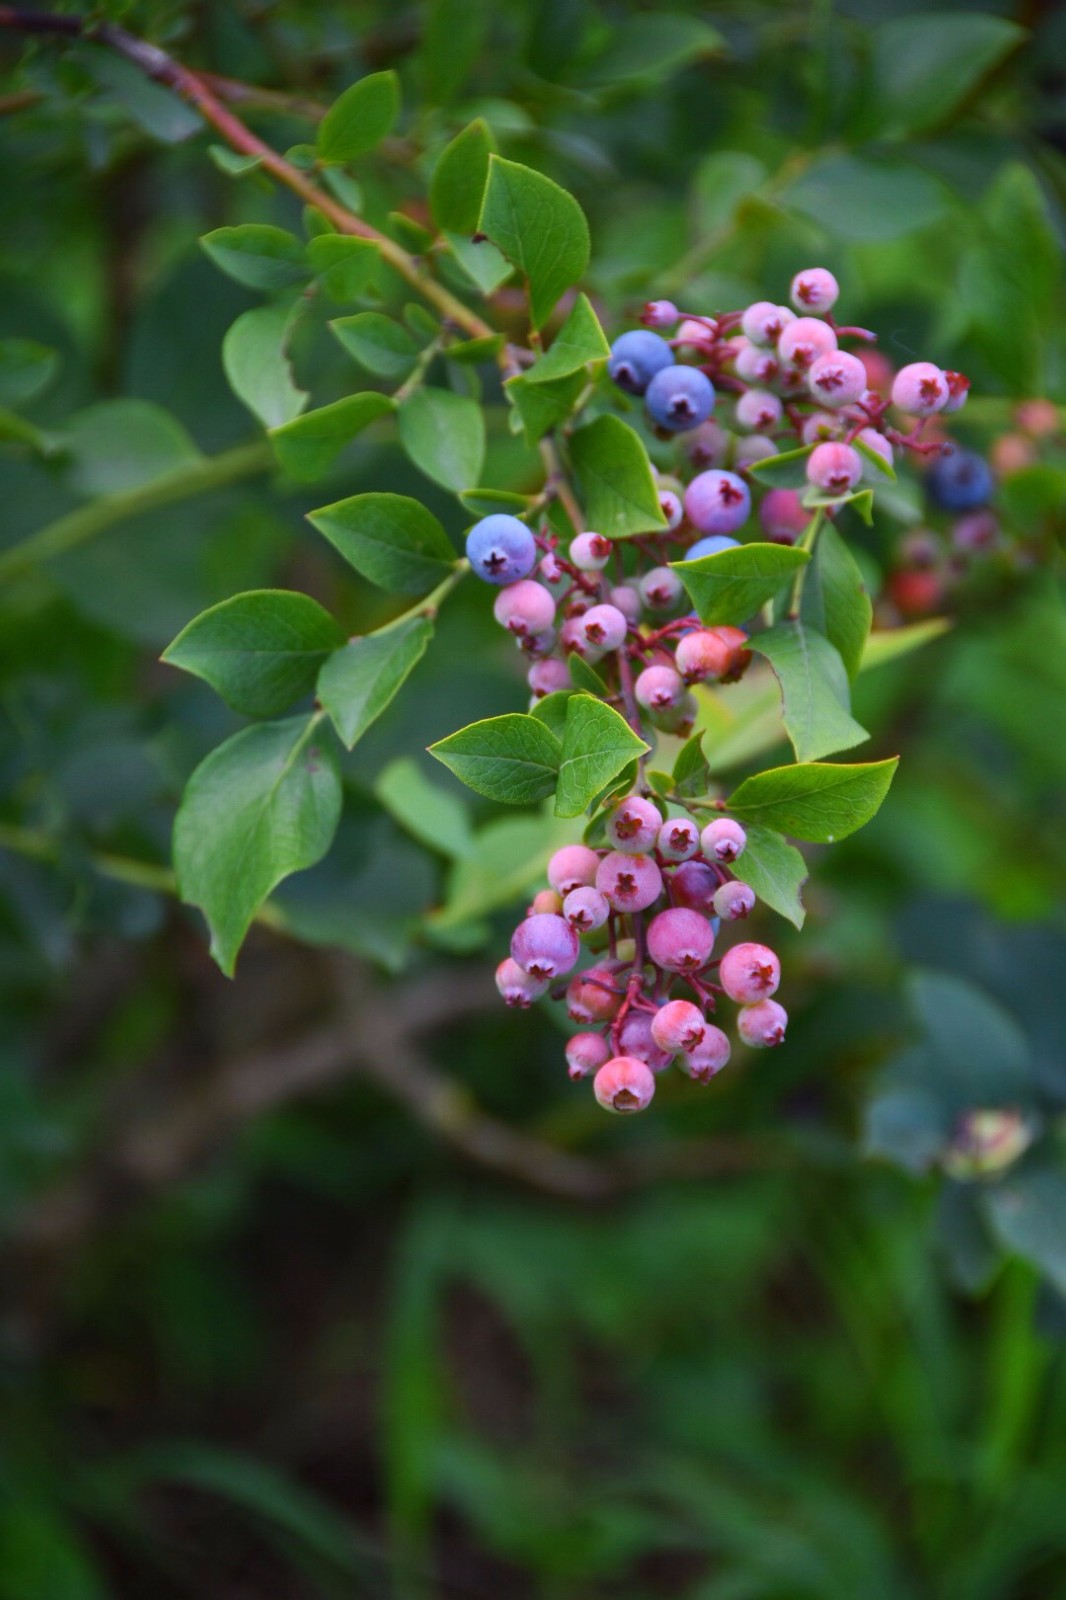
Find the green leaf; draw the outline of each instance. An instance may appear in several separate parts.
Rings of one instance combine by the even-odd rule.
[[[1066,1172],[1049,1166],[1028,1166],[1018,1171],[1011,1172],[984,1193],[981,1198],[992,1228],[1004,1246],[1032,1263],[1045,1274],[1061,1295],[1066,1295]]]
[[[599,321],[587,297],[580,294],[546,354],[542,356],[526,374],[529,383],[538,384],[555,381],[585,369],[589,363],[604,359],[610,354],[610,348]]]
[[[952,627],[951,620],[944,618],[934,618],[897,628],[886,629],[870,633],[866,638],[859,670],[864,671],[885,664],[941,636]]]
[[[722,35],[700,18],[688,14],[663,11],[657,8],[646,14],[631,15],[616,26],[604,51],[581,71],[580,81],[590,85],[609,84],[651,75],[658,78],[693,60],[722,51],[726,45]]]
[[[744,623],[777,594],[782,585],[810,560],[809,552],[801,548],[764,543],[750,543],[693,560],[670,563],[680,576],[701,620],[707,625]]]
[[[686,741],[677,757],[673,768],[672,785],[677,794],[688,799],[706,796],[710,786],[710,768],[702,749],[704,734],[702,730],[695,733]]]
[[[785,841],[778,831],[758,824],[746,824],[747,845],[736,867],[737,875],[750,886],[759,899],[799,928],[803,927],[805,912],[799,893],[808,876],[807,865],[800,851]]]
[[[564,734],[568,703],[576,691],[569,688],[552,692],[536,701],[528,713],[544,723],[561,742]]]
[[[308,514],[311,522],[355,569],[382,588],[394,592],[422,594],[441,582],[456,565],[456,553],[438,519],[419,502],[407,496],[373,492],[351,497]]]
[[[224,337],[222,347],[223,367],[231,387],[237,396],[268,429],[279,426],[301,414],[310,396],[295,385],[286,351],[293,321],[293,310],[289,305],[275,304],[249,310],[237,318]]]
[[[547,861],[554,850],[572,839],[571,828],[548,816],[528,816],[503,818],[477,831],[472,852],[457,862],[450,878],[444,905],[427,919],[429,930],[442,932],[509,905],[543,882]]]
[[[393,71],[381,71],[360,79],[339,97],[319,124],[316,145],[318,159],[325,164],[343,164],[373,148],[391,131],[399,114],[400,96],[398,79]]]
[[[364,391],[306,413],[268,432],[280,465],[296,479],[311,480],[321,476],[345,446],[373,421],[394,409],[392,397],[372,391]]]
[[[307,260],[329,297],[339,303],[354,301],[368,288],[380,262],[379,245],[372,240],[333,233],[324,233],[309,240],[306,247]]]
[[[473,238],[448,230],[444,236],[456,261],[464,273],[484,296],[491,295],[513,275],[514,266],[489,238]]]
[[[412,757],[402,757],[392,762],[383,770],[374,786],[375,796],[398,824],[427,848],[453,859],[463,859],[474,851],[474,840],[467,809],[461,798],[426,778],[417,762]]]
[[[810,218],[819,228],[844,241],[880,243],[902,237],[941,220],[947,209],[947,195],[940,183],[920,166],[901,161],[844,154],[824,156],[805,172],[780,196],[783,203]]]
[[[947,972],[919,969],[908,976],[907,989],[910,1005],[923,1030],[924,1044],[934,1060],[927,1075],[932,1086],[949,1100],[952,1113],[981,1106],[1016,1106],[1032,1100],[1034,1088],[1031,1051],[1024,1033],[1015,1018],[974,984]]]
[[[525,276],[529,285],[532,321],[539,328],[545,323],[563,292],[581,279],[588,265],[590,250],[588,226],[580,206],[572,196],[541,173],[493,154],[478,227]]]
[[[849,505],[868,527],[873,525],[874,492],[871,488],[853,490],[841,495],[828,494],[812,486],[803,493],[802,502],[804,507],[813,511],[829,508],[841,508]]]
[[[381,377],[392,380],[404,378],[412,370],[421,347],[403,325],[378,312],[362,312],[346,317],[332,320],[329,324],[331,330],[348,353],[367,370]]]
[[[784,722],[798,761],[811,761],[865,741],[869,734],[850,715],[848,681],[840,655],[822,634],[798,620],[784,622],[751,638],[751,648],[767,657],[781,687]]]
[[[888,791],[898,765],[898,757],[873,763],[857,764],[808,763],[770,769],[744,780],[728,801],[728,809],[746,823],[752,821],[794,837],[815,842],[834,842],[853,833],[875,815]]]
[[[479,365],[495,359],[504,345],[504,334],[492,334],[486,336],[450,343],[444,352],[449,361],[455,361],[465,365]]]
[[[245,155],[222,145],[213,144],[208,147],[208,153],[215,166],[228,176],[235,178],[247,176],[262,166],[264,158],[260,155]]]
[[[427,100],[433,104],[444,104],[453,99],[465,82],[480,53],[489,20],[489,8],[485,0],[429,0],[418,54],[420,73]]]
[[[755,462],[746,470],[772,488],[805,489],[808,485],[806,470],[807,461],[815,446],[810,445],[789,450]]]
[[[1026,38],[1026,30],[1010,20],[985,13],[968,13],[954,10],[896,17],[881,24],[871,32],[871,83],[862,124],[880,138],[944,123],[980,81]]]
[[[317,694],[329,714],[344,744],[349,750],[387,707],[424,654],[433,634],[433,625],[426,616],[416,616],[368,635],[353,639],[326,660],[318,676]]]
[[[447,488],[457,491],[474,487],[479,483],[485,452],[485,428],[482,408],[476,400],[441,388],[421,387],[409,395],[399,409],[399,430],[401,441],[410,460],[431,479]]]
[[[570,441],[570,459],[580,480],[588,525],[609,539],[616,539],[660,530],[666,526],[645,446],[633,429],[613,415],[604,415],[575,431]]]
[[[177,143],[203,131],[203,122],[199,114],[170,88],[151,80],[140,64],[135,64],[114,51],[78,44],[73,52],[81,68],[97,83],[116,99],[130,118],[151,137],[166,143]]]
[[[582,813],[635,758],[650,748],[616,710],[588,694],[575,692],[568,701],[554,813],[561,817],[574,817]]]
[[[832,522],[824,521],[818,532],[812,561],[804,577],[800,609],[801,622],[825,636],[838,652],[850,679],[854,679],[861,663],[872,620],[872,607],[859,567]]]
[[[980,204],[978,241],[962,259],[959,281],[960,299],[972,322],[971,334],[984,356],[1015,393],[1044,393],[1049,373],[1047,325],[1055,319],[1062,291],[1061,248],[1040,181],[1031,169],[1019,162],[1004,165]]]
[[[267,589],[242,593],[213,606],[190,621],[164,653],[161,660],[204,679],[236,712],[249,717],[275,717],[313,688],[320,667],[330,653],[343,643],[344,635],[334,618],[309,596],[295,592]]]
[[[719,150],[705,157],[698,163],[692,185],[692,211],[695,235],[702,240],[718,230],[730,224],[744,201],[756,194],[769,175],[762,161],[745,151]]]
[[[174,858],[182,901],[200,907],[210,927],[212,954],[225,974],[232,976],[238,951],[254,916],[270,892],[291,873],[314,864],[326,854],[340,818],[341,784],[333,748],[317,729],[314,718],[298,717],[246,728],[211,753],[194,771],[185,789],[174,828]]]
[[[490,487],[482,487],[459,492],[459,499],[465,509],[478,517],[489,515],[500,511],[520,516],[524,515],[529,509],[533,497]]]
[[[576,689],[605,699],[609,692],[605,682],[590,664],[586,662],[574,652],[568,658],[568,668],[571,681]]]
[[[477,231],[494,143],[489,128],[483,119],[478,118],[469,124],[444,148],[435,166],[429,186],[429,200],[434,219],[441,230],[468,236]]]
[[[529,374],[525,373],[506,380],[504,389],[521,422],[526,443],[532,447],[546,434],[568,420],[585,385],[584,373],[576,373],[551,383],[532,383]]]
[[[7,406],[19,406],[32,400],[50,383],[58,367],[58,356],[56,351],[29,339],[19,338],[0,338],[0,404]]]
[[[237,226],[219,228],[201,237],[199,242],[206,253],[221,270],[241,284],[254,289],[272,291],[288,287],[307,278],[308,269],[304,247],[293,233],[272,225],[248,223]]]
[[[131,491],[202,463],[204,458],[181,423],[161,406],[148,401],[125,397],[97,402],[70,418],[62,441],[69,460],[67,480],[73,491],[89,497]]]
[[[878,451],[865,442],[860,437],[856,437],[851,443],[861,457],[873,467],[878,478],[882,478],[889,482],[893,482],[897,479],[894,466]]]
[[[429,747],[429,752],[475,792],[502,803],[520,805],[532,804],[555,792],[561,757],[560,742],[540,720],[527,714],[510,713],[471,724]]]

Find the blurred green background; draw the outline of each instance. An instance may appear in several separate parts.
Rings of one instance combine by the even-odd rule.
[[[0,365],[0,785],[0,1204],[5,1272],[0,1331],[0,1597],[10,1600],[327,1600],[350,1596],[651,1600],[1049,1600],[1066,1595],[1066,1055],[1063,798],[1066,782],[1066,650],[1054,546],[1066,515],[1063,437],[1019,434],[1018,401],[1065,398],[1066,11],[1054,5],[609,4],[607,0],[431,0],[431,4],[140,0],[100,8],[198,67],[274,90],[245,114],[280,149],[308,139],[308,114],[362,72],[395,66],[406,90],[403,130],[358,171],[368,217],[423,216],[425,180],[444,141],[483,114],[506,154],[549,173],[577,194],[593,227],[591,290],[609,331],[628,326],[646,295],[668,293],[696,311],[783,295],[792,272],[817,262],[838,273],[848,319],[879,329],[889,361],[930,358],[974,380],[957,433],[973,449],[1023,439],[1000,479],[1000,553],[967,569],[943,556],[945,634],[861,679],[856,714],[875,733],[861,760],[903,751],[900,776],[876,822],[840,847],[810,849],[809,923],[800,936],[764,911],[755,930],[783,951],[793,1025],[785,1049],[743,1062],[708,1091],[679,1082],[637,1123],[607,1119],[566,1078],[553,1019],[498,1009],[491,974],[525,884],[501,908],[491,890],[518,843],[477,800],[455,826],[499,858],[487,871],[454,865],[391,814],[381,775],[403,758],[439,784],[422,749],[464,721],[522,706],[526,688],[480,592],[459,592],[405,694],[347,761],[343,831],[330,858],[279,897],[294,938],[257,928],[230,984],[210,964],[201,922],[165,893],[170,827],[184,777],[237,722],[204,686],[158,664],[159,652],[198,610],[241,589],[274,582],[316,594],[354,631],[383,620],[392,605],[347,570],[302,518],[310,507],[373,486],[421,496],[458,535],[461,513],[408,465],[386,429],[346,451],[324,491],[281,482],[220,367],[222,333],[256,298],[216,272],[196,243],[207,229],[242,220],[300,225],[296,201],[229,171],[192,114],[101,50],[0,38],[9,77],[0,101],[0,333],[58,352],[50,384],[28,397],[15,364]],[[108,511],[60,558],[3,559],[29,536],[200,453],[223,460],[215,486],[178,504]],[[945,1178],[942,1147],[960,1111],[1021,1108],[1033,1146],[996,1181]],[[926,514],[916,487],[862,542],[875,587],[900,564],[900,539]],[[345,357],[312,318],[296,367],[321,402],[351,386]],[[490,393],[491,482],[538,481]]]

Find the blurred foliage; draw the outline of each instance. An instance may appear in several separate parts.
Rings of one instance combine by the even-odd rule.
[[[855,710],[881,756],[907,752],[889,802],[866,831],[812,859],[805,933],[773,928],[792,979],[789,1046],[703,1092],[680,1083],[650,1126],[608,1124],[568,1092],[550,1018],[457,1013],[422,1042],[461,1098],[413,1106],[379,1074],[339,1071],[271,1093],[278,1044],[313,1064],[317,1026],[342,1003],[355,1039],[365,1003],[402,1017],[424,983],[468,981],[458,956],[502,935],[509,909],[537,876],[549,825],[464,803],[420,751],[464,720],[514,709],[524,691],[481,595],[457,592],[407,690],[344,763],[345,812],[335,853],[277,897],[278,924],[401,974],[390,983],[259,928],[231,986],[208,964],[198,921],[173,905],[162,865],[183,780],[238,721],[203,685],[157,662],[190,616],[239,590],[278,583],[313,593],[354,633],[386,620],[388,603],[352,575],[303,519],[323,497],[280,475],[226,382],[219,353],[224,330],[258,299],[205,260],[198,236],[239,222],[299,226],[299,207],[206,137],[188,108],[101,50],[6,38],[0,207],[2,531],[0,922],[0,1181],[9,1268],[2,1324],[1,1600],[486,1595],[763,1600],[868,1596],[1033,1600],[1065,1596],[1066,1375],[1063,930],[1066,654],[1056,572],[1023,556],[1062,532],[1066,486],[1061,424],[998,491],[1009,546],[950,589],[951,630],[858,679]],[[381,152],[358,166],[358,203],[416,229],[424,184],[444,143],[480,115],[502,150],[576,192],[592,226],[589,292],[610,329],[655,291],[701,306],[746,303],[816,259],[839,275],[854,319],[887,330],[890,361],[926,351],[974,380],[960,437],[986,452],[1030,397],[1066,402],[1064,12],[1055,6],[677,5],[670,10],[586,0],[433,0],[426,4],[111,0],[97,9],[201,68],[271,90],[244,113],[280,149],[307,143],[320,107],[362,73],[398,70],[406,111]],[[625,1177],[597,1204],[534,1193],[471,1118],[471,1105],[549,1151]],[[328,480],[336,498],[372,489],[416,494],[457,534],[456,511],[381,430],[345,450]],[[1000,1178],[943,1177],[944,1152],[967,1111],[1017,1109],[1030,1145]],[[294,342],[296,374],[325,402],[344,393],[347,356],[311,316]],[[901,529],[943,516],[908,502],[860,538],[872,588],[897,565]],[[491,414],[485,483],[514,484],[531,459]],[[744,769],[780,735],[774,722],[758,750],[707,739],[722,769]],[[219,1091],[233,1060],[263,1089],[234,1103]],[[186,499],[156,493],[170,472],[187,473]],[[22,542],[61,526],[60,554]]]

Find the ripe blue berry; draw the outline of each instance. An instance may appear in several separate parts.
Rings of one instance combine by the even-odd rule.
[[[715,395],[714,387],[704,373],[697,368],[676,365],[661,370],[652,379],[645,392],[645,403],[650,417],[657,425],[672,432],[681,432],[693,429],[706,421],[714,407]]]
[[[611,813],[606,822],[605,829],[609,841],[616,850],[629,855],[646,855],[654,849],[662,826],[662,817],[655,803],[640,796],[629,796],[621,801]]]
[[[621,1114],[630,1114],[645,1110],[655,1093],[655,1078],[649,1067],[642,1061],[635,1058],[620,1056],[608,1061],[596,1074],[593,1085],[595,1096],[599,1104],[606,1110]]]
[[[623,334],[613,343],[608,363],[608,372],[613,381],[621,388],[634,395],[643,395],[655,374],[674,365],[674,354],[669,344],[656,333],[643,330],[634,330]]]
[[[551,979],[569,972],[576,963],[580,952],[578,936],[561,915],[553,913],[534,913],[519,924],[511,939],[511,955],[521,968],[535,978]]]
[[[685,496],[685,508],[689,521],[704,534],[732,534],[744,524],[750,512],[751,502],[749,488],[736,473],[718,469],[699,474],[689,483]]]
[[[507,585],[529,576],[537,560],[537,549],[533,534],[526,525],[511,515],[500,513],[483,518],[470,529],[466,541],[466,554],[473,572],[483,580],[495,585]]]
[[[729,864],[743,853],[747,843],[746,832],[740,824],[729,818],[715,818],[703,828],[701,835],[701,848],[704,855],[710,859]]]
[[[738,548],[741,542],[727,535],[710,535],[695,541],[685,554],[685,560],[694,560],[717,554],[724,550]]]
[[[714,933],[708,920],[698,912],[687,908],[675,907],[658,913],[649,924],[647,935],[648,952],[654,964],[667,971],[684,972],[696,972],[706,965],[713,949]]]
[[[958,451],[951,455],[941,456],[932,467],[927,478],[927,488],[930,499],[942,509],[955,512],[972,511],[984,506],[990,498],[994,488],[994,480],[989,464],[979,455],[970,451]]]

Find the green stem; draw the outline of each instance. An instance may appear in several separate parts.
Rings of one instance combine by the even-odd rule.
[[[464,558],[457,562],[455,567],[442,582],[421,600],[395,618],[373,631],[375,636],[388,632],[419,616],[435,617],[440,605],[470,570],[469,562]]]
[[[270,468],[274,459],[267,441],[256,441],[202,460],[169,473],[141,487],[105,495],[59,518],[0,553],[0,580],[20,576],[38,564],[66,553],[124,520],[230,484]]]
[[[813,552],[818,533],[825,519],[824,509],[819,507],[805,529],[795,547]],[[798,569],[794,580],[787,614],[790,619],[798,616],[801,603],[805,576],[810,563],[805,563]]]

